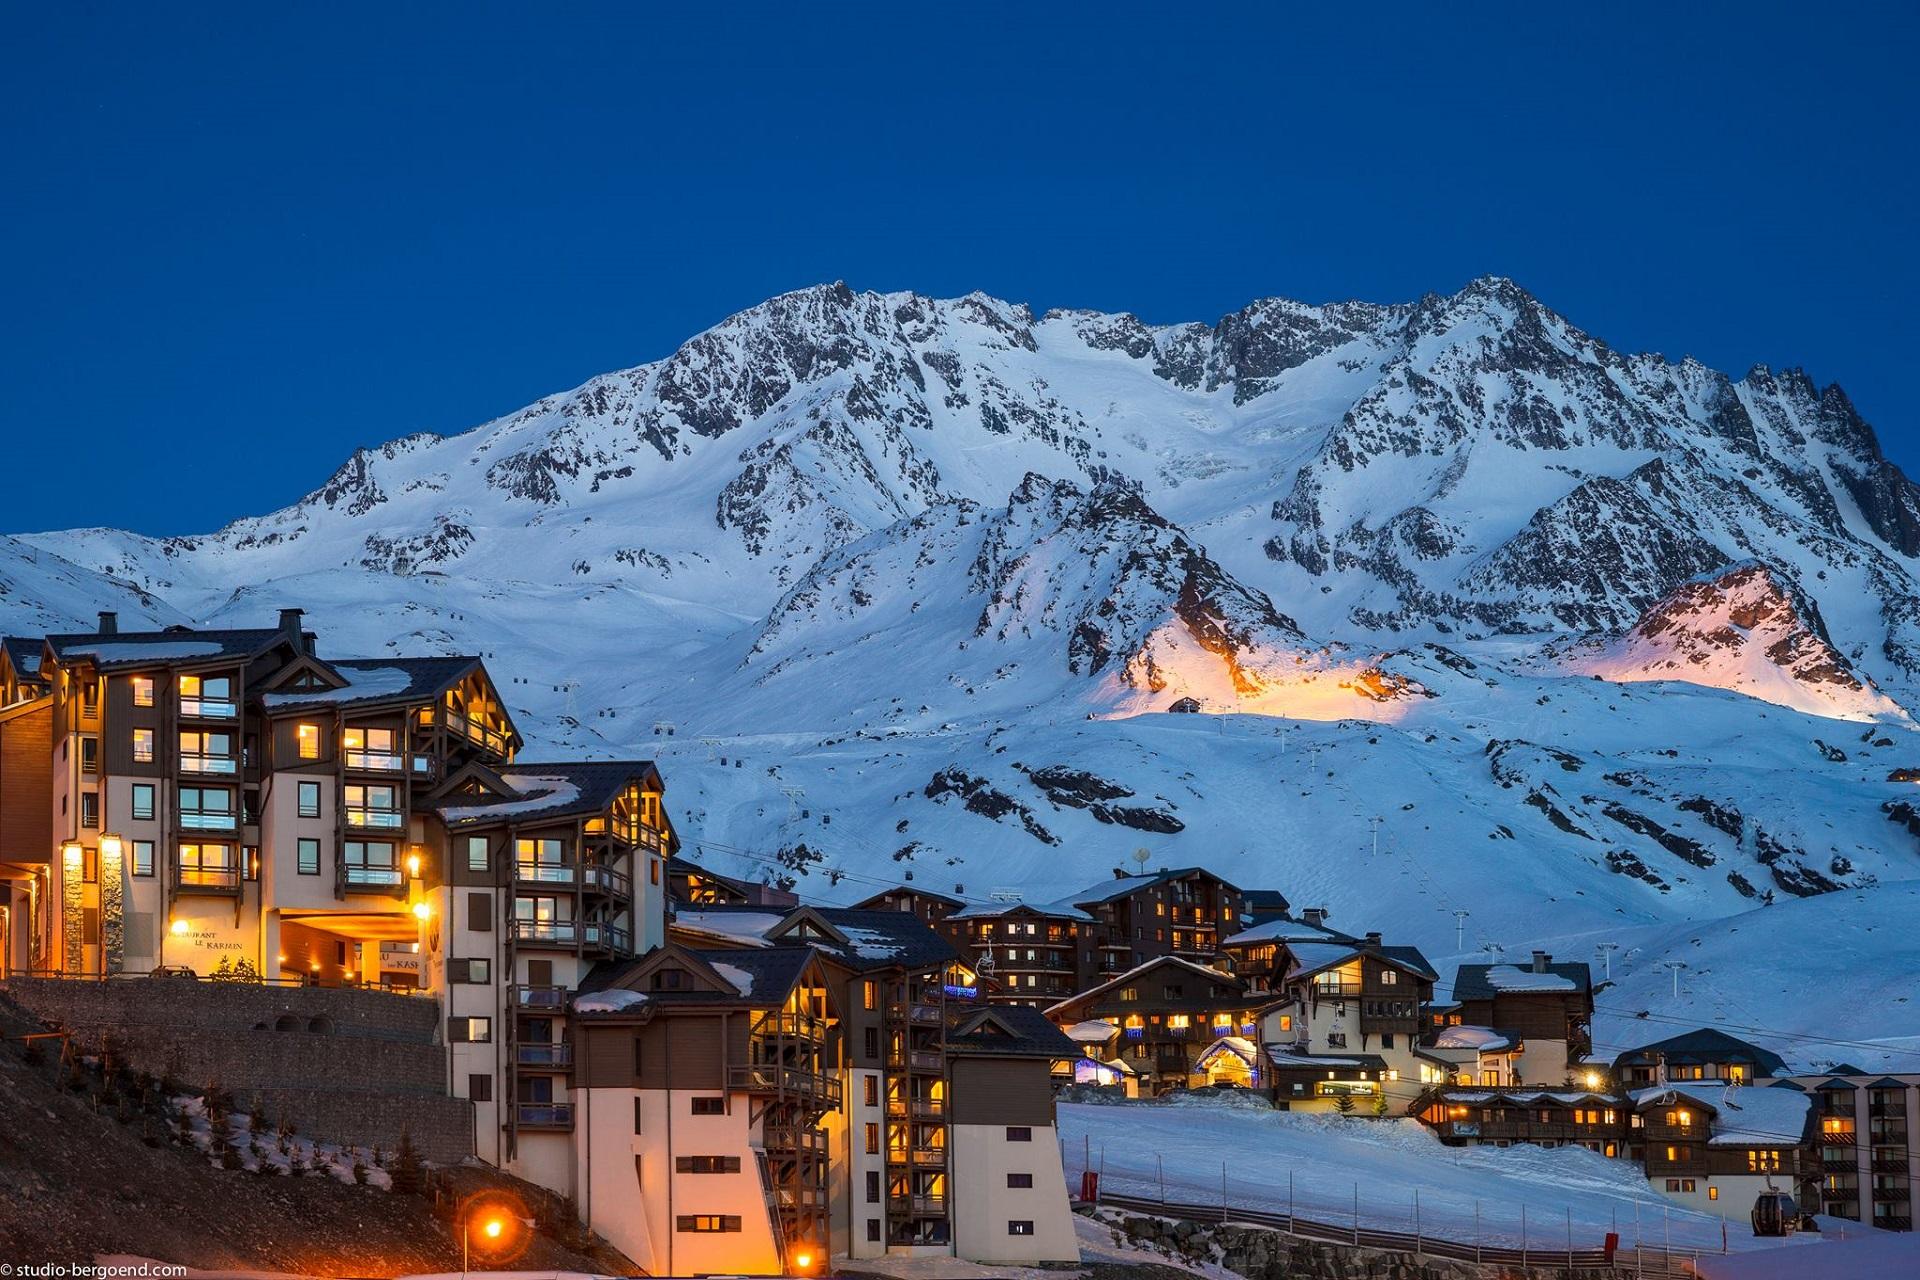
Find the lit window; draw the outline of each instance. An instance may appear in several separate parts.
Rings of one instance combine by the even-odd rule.
[[[1710,1185],[1707,1192],[1709,1201],[1716,1201],[1719,1197],[1719,1187]]]
[[[132,754],[135,762],[150,763],[154,760],[155,732],[152,728],[135,728],[132,732]]]
[[[296,736],[298,758],[309,760],[319,759],[320,753],[320,728],[315,724],[301,723],[296,726]]]
[[[155,684],[153,678],[145,676],[136,676],[131,678],[131,684],[133,705],[140,707],[153,707],[155,700]]]

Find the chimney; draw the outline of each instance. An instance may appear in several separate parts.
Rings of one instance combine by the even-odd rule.
[[[1368,947],[1378,949],[1382,944],[1382,935],[1378,932],[1370,932],[1365,935],[1364,941]]]
[[[1114,879],[1123,879],[1127,878],[1128,874],[1123,868],[1117,867],[1112,868]]]
[[[1305,923],[1310,926],[1318,928],[1323,926],[1328,913],[1324,907],[1310,907],[1303,910],[1302,915]]]
[[[103,635],[114,635],[118,633],[117,624],[117,611],[98,611],[98,622],[97,633]]]
[[[1537,949],[1532,952],[1532,972],[1537,973],[1546,973],[1551,959],[1550,953]]]
[[[289,637],[295,651],[301,653],[307,652],[302,623],[304,610],[300,608],[282,608],[279,612],[278,630]]]

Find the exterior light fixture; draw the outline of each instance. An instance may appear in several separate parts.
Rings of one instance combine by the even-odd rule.
[[[113,833],[106,833],[99,836],[98,847],[99,851],[104,858],[113,859],[119,858],[123,850],[123,841],[120,835]]]
[[[1601,1083],[1601,1078],[1598,1072],[1590,1071],[1585,1074],[1585,1084],[1590,1089],[1598,1089]]]
[[[170,930],[175,936],[183,936],[188,932],[189,926],[187,921],[183,918],[176,918],[171,921]]]
[[[421,860],[418,854],[409,854],[407,861],[407,867],[410,878],[418,878],[420,873],[421,865]]]
[[[283,953],[277,955],[277,963],[285,964],[287,960],[287,956]]]
[[[63,843],[61,847],[64,862],[69,866],[78,867],[83,857],[83,846],[77,841],[70,840]]]
[[[432,913],[430,902],[423,900],[414,904],[412,910],[415,917],[423,922],[429,919]]]

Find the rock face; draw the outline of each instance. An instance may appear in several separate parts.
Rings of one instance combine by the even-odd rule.
[[[1751,562],[1682,583],[1653,605],[1624,635],[1605,641],[1589,640],[1560,648],[1557,660],[1560,667],[1617,681],[1680,680],[1740,691],[1815,714],[1871,719],[1898,713],[1896,705],[1860,677],[1832,644],[1817,608],[1777,569]]]

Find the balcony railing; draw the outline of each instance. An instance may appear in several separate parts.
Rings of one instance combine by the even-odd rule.
[[[345,806],[344,811],[346,825],[353,828],[380,830],[397,830],[404,826],[405,818],[401,812],[395,809],[361,806]]]
[[[181,695],[179,702],[181,716],[190,718],[213,719],[233,719],[237,714],[237,705],[231,698],[218,698],[196,697]]]
[[[572,862],[554,862],[534,860],[520,860],[515,863],[515,876],[517,880],[529,883],[571,885],[575,880],[576,864]]]
[[[376,772],[400,772],[406,768],[405,758],[398,753],[353,749],[344,751],[344,767],[350,770]]]
[[[939,1052],[927,1051],[916,1051],[904,1053],[897,1051],[890,1051],[887,1056],[887,1067],[898,1070],[903,1069],[925,1073],[938,1073],[944,1068],[943,1056]]]
[[[887,1150],[887,1158],[890,1163],[926,1166],[944,1166],[947,1158],[946,1147],[906,1147],[890,1146]]]
[[[565,987],[549,985],[524,985],[516,984],[509,987],[509,1000],[514,1007],[545,1009],[565,1009],[569,991]]]
[[[831,1107],[838,1107],[842,1094],[841,1082],[836,1078],[810,1071],[771,1064],[746,1064],[729,1067],[729,1087],[759,1093],[784,1093],[818,1100]]]
[[[546,1129],[571,1129],[573,1124],[573,1108],[571,1104],[534,1104],[522,1103],[517,1105],[517,1124],[523,1128]]]
[[[631,949],[631,934],[628,929],[594,922],[514,920],[510,923],[515,940],[528,943],[572,946],[579,943],[588,947],[609,947],[620,950]]]
[[[945,1196],[926,1194],[891,1195],[890,1200],[896,1212],[903,1212],[918,1216],[928,1216],[945,1214]]]
[[[234,830],[237,824],[236,815],[230,812],[194,811],[182,810],[178,816],[179,826],[184,830]]]
[[[566,1066],[572,1063],[571,1044],[563,1042],[551,1043],[521,1043],[516,1048],[516,1061],[522,1065],[541,1066]]]
[[[618,896],[627,896],[631,890],[631,880],[626,874],[611,867],[597,864],[583,864],[580,868],[581,882],[584,888]]]
[[[388,889],[401,888],[405,883],[405,873],[398,867],[364,866],[346,866],[345,871],[345,882],[350,886]]]
[[[1877,1154],[1871,1160],[1870,1167],[1873,1173],[1905,1173],[1909,1171],[1909,1161],[1903,1156],[1888,1155],[1882,1156]]]
[[[821,1129],[806,1126],[787,1124],[769,1124],[762,1127],[762,1146],[767,1150],[787,1154],[822,1156],[827,1155],[827,1136]]]
[[[941,1020],[941,1012],[937,1005],[922,1003],[903,1004],[896,1003],[888,1005],[888,1016],[896,1020],[903,1020],[918,1024],[929,1025],[938,1025]]]
[[[782,1010],[768,1012],[754,1022],[752,1029],[754,1035],[762,1038],[784,1037],[821,1042],[826,1041],[831,1027],[827,1020],[800,1013]]]
[[[241,881],[241,872],[238,867],[198,866],[183,865],[179,868],[177,884],[182,891],[199,891],[228,893],[238,891]]]
[[[201,774],[213,774],[230,775],[236,773],[237,763],[233,757],[211,755],[202,753],[182,752],[180,756],[180,768],[182,772]]]
[[[506,735],[473,722],[461,714],[451,711],[441,711],[443,722],[450,732],[494,755],[505,756],[508,746],[508,740]],[[422,722],[430,722],[423,710]]]

